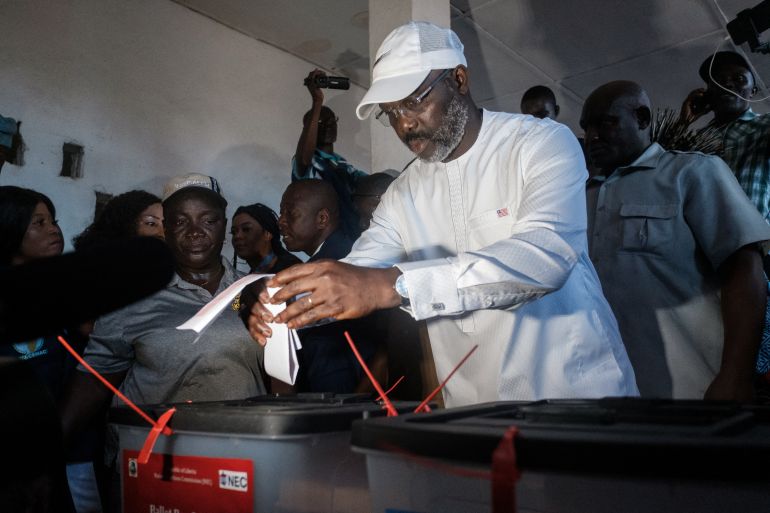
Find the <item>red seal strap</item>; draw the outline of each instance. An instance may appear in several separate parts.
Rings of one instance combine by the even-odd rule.
[[[353,352],[366,374],[368,378],[384,402],[387,412],[387,416],[397,416],[398,414],[391,402],[388,398],[386,393],[383,390],[381,386],[374,377],[367,365],[366,365],[350,335],[346,330],[344,334]]]
[[[515,439],[518,433],[517,427],[512,426],[504,434],[493,454],[492,461],[492,513],[516,513],[515,484],[520,477],[520,473],[517,467],[515,448]]]
[[[431,411],[428,405],[433,398],[439,393],[454,374],[465,362],[478,347],[476,344],[461,360],[452,370],[438,387],[432,391],[414,411],[414,413],[425,412],[429,412]]]
[[[152,431],[157,431],[150,447],[154,446],[155,441],[161,432],[167,436],[174,433],[166,424],[175,410],[173,409],[166,412],[160,417],[166,421],[161,422],[157,422],[150,417],[116,388],[99,373],[92,368],[67,342],[61,335],[56,338],[68,352],[85,368],[110,390],[122,401],[131,408],[153,427],[148,439],[152,436]],[[145,460],[141,463],[145,463],[149,458],[149,452]],[[147,440],[144,445],[147,446]]]
[[[168,422],[177,409],[171,408],[162,414],[149,433],[138,456],[137,460],[139,464],[146,464],[149,460],[153,448],[160,434],[163,430],[168,429],[166,426]]]

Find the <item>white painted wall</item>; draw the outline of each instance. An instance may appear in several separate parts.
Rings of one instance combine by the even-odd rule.
[[[0,54],[0,114],[21,120],[23,136],[28,147],[23,168],[5,164],[0,175],[0,185],[20,185],[38,190],[52,197],[67,243],[91,221],[96,190],[116,194],[139,187],[159,195],[168,176],[199,171],[217,177],[229,202],[229,217],[237,206],[258,201],[277,209],[281,194],[290,181],[290,163],[302,125],[301,118],[312,102],[301,81],[314,66],[285,52],[238,33],[169,0],[0,0],[0,32],[3,42]],[[327,104],[340,116],[339,141],[334,150],[365,171],[371,158],[369,127],[355,118],[354,108],[366,91],[353,85],[349,91],[327,93]],[[59,178],[62,143],[74,142],[85,146],[83,179]],[[228,237],[227,257],[232,256]]]

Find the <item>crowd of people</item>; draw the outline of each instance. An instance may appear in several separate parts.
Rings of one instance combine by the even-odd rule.
[[[422,346],[418,326],[425,325],[437,378],[441,381],[472,348],[479,347],[446,386],[443,400],[448,407],[500,400],[617,396],[754,401],[763,384],[762,343],[766,328],[770,189],[770,115],[758,115],[749,107],[757,83],[748,62],[737,52],[719,52],[705,59],[698,72],[706,85],[686,97],[676,126],[697,133],[692,123],[712,112],[707,128],[721,133],[721,147],[717,154],[672,150],[651,139],[654,109],[641,84],[619,80],[598,86],[585,100],[580,120],[582,139],[554,120],[560,112],[555,94],[542,84],[523,95],[520,114],[492,112],[475,105],[462,44],[453,31],[425,22],[412,22],[395,29],[380,46],[374,61],[371,85],[355,112],[361,120],[371,116],[390,127],[417,158],[402,172],[365,173],[334,152],[338,119],[314,80],[324,72],[314,69],[305,81],[311,100],[291,165],[291,182],[282,195],[278,214],[261,202],[237,207],[231,221],[233,261],[222,255],[228,225],[225,196],[215,178],[195,173],[170,179],[161,198],[145,191],[131,191],[113,198],[91,225],[73,239],[76,252],[113,240],[142,236],[164,239],[174,258],[176,275],[164,289],[127,307],[59,332],[77,341],[86,361],[134,402],[143,404],[238,399],[266,393],[369,392],[370,385],[342,335],[347,330],[383,385],[407,371],[419,383],[424,355],[397,348]],[[64,353],[51,335],[0,347],[2,353],[28,361],[60,402],[65,445],[86,444],[88,458],[73,458],[67,470],[77,511],[100,511],[92,492],[97,481],[104,497],[114,497],[116,440],[82,436],[103,429],[112,394]],[[18,187],[0,186],[0,265],[13,266],[62,253],[64,245],[53,202],[43,194]],[[262,347],[269,343],[273,321],[300,330],[300,375],[293,386],[265,374]],[[242,275],[234,265],[240,258],[253,273],[274,275],[251,286],[201,334],[175,329]],[[9,151],[15,123],[7,121],[2,147]],[[407,387],[395,397],[418,400],[421,390]],[[285,302],[288,308],[274,317],[264,304]],[[271,298],[266,288],[279,288]]]

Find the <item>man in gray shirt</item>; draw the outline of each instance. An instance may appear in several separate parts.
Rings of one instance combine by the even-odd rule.
[[[656,143],[650,144],[650,102],[645,92],[634,82],[617,81],[598,87],[585,102],[581,119],[588,155],[605,180],[590,182],[588,196],[590,255],[602,283],[603,290],[615,313],[643,397],[750,400],[753,394],[752,377],[764,316],[766,293],[759,243],[770,239],[770,228],[745,195],[730,170],[720,158],[700,154],[666,151]]]

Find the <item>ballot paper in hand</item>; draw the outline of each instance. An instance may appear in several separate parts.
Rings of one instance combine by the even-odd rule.
[[[267,341],[265,348],[264,358],[265,370],[267,374],[291,385],[295,384],[299,366],[296,353],[302,347],[296,330],[287,328],[287,324],[267,323],[272,331],[272,335]],[[265,305],[274,317],[285,309],[286,305],[284,303],[277,305]],[[269,288],[268,293],[271,297],[280,289],[274,288]]]
[[[295,383],[299,366],[296,353],[301,347],[296,330],[290,329],[284,324],[269,323],[273,335],[268,340],[264,353],[265,369],[269,375],[289,384]],[[258,274],[250,274],[232,284],[203,307],[191,318],[176,329],[190,329],[200,333],[231,303],[244,287],[255,281],[265,277],[272,277],[272,275]],[[275,316],[286,308],[285,304],[265,305]],[[271,297],[278,289],[269,289],[268,292]]]

